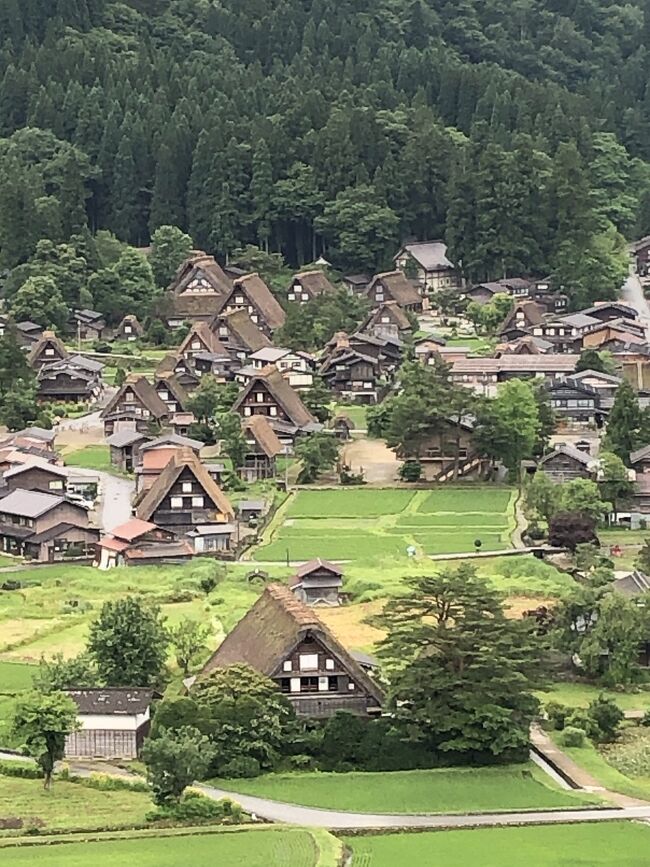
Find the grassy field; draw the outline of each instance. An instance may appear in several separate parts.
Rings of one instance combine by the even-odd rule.
[[[300,491],[293,495],[284,509],[279,512],[269,529],[265,542],[252,554],[255,560],[274,562],[304,560],[316,557],[364,562],[391,557],[408,559],[408,548],[420,555],[473,552],[478,539],[484,551],[498,551],[510,547],[510,535],[514,527],[514,492],[505,488],[477,486],[462,488],[442,488],[438,490],[374,489],[335,489]]]
[[[99,445],[89,445],[77,450],[65,454],[64,459],[66,465],[99,471],[108,472],[116,472],[110,462],[110,446],[98,444]]]
[[[50,792],[44,790],[41,780],[24,779],[0,775],[0,817],[21,817],[27,826],[36,824],[44,829],[89,829],[117,825],[124,825],[144,823],[146,813],[152,809],[152,802],[148,793],[122,790],[112,791],[101,791],[74,783],[56,780]],[[0,859],[4,863],[4,851]]]
[[[0,748],[18,746],[11,732],[11,723],[17,698],[22,693],[29,690],[32,685],[32,676],[35,668],[29,665],[7,662],[0,662]],[[0,790],[2,785],[0,777]]]
[[[45,867],[86,867],[90,863],[96,867],[121,867],[136,863],[141,867],[178,867],[185,864],[216,864],[226,867],[242,864],[255,867],[316,867],[319,850],[319,843],[325,832],[312,832],[296,828],[256,828],[243,831],[222,831],[215,833],[200,833],[194,836],[145,837],[146,838],[32,847],[2,849],[1,863],[15,867],[30,867],[37,861]],[[319,862],[325,867],[336,867],[333,855],[331,859]]]
[[[650,848],[650,828],[644,825],[627,822],[521,828],[499,828],[372,836],[352,837],[345,841],[353,851],[352,867],[394,867],[399,864],[409,864],[418,867],[466,867],[473,864],[477,867],[556,867],[647,867]]]
[[[594,685],[579,683],[556,683],[549,691],[539,695],[544,702],[556,701],[571,707],[586,707],[601,694],[610,699],[614,700],[622,710],[643,710],[650,709],[650,691],[631,692],[627,693],[609,690]]]
[[[475,812],[513,809],[574,807],[595,801],[554,787],[549,778],[532,763],[527,765],[489,768],[427,770],[378,773],[300,773],[270,774],[251,780],[220,780],[217,784],[227,790],[301,805],[352,811],[387,813],[424,813]]]
[[[366,416],[367,410],[367,406],[357,405],[335,404],[331,408],[334,417],[341,415],[348,416],[357,430],[366,430],[367,426],[367,420]]]

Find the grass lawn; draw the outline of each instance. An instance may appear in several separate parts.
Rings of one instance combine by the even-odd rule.
[[[367,430],[367,406],[357,405],[334,404],[331,408],[334,417],[341,415],[347,416],[353,423],[357,430]]]
[[[68,453],[64,455],[65,465],[70,466],[99,471],[116,473],[110,462],[110,446],[98,444],[99,445],[89,445],[83,448]]]
[[[577,683],[565,683],[559,682],[554,684],[550,690],[539,694],[542,702],[556,701],[571,707],[586,707],[602,693],[606,698],[614,700],[622,710],[643,710],[650,709],[650,691],[631,692],[627,693],[609,690],[591,684]]]
[[[32,676],[35,670],[33,666],[8,662],[0,662],[0,747],[17,747],[17,743],[11,732],[11,728],[15,705],[18,696],[32,687]],[[2,780],[0,776],[0,790],[2,786]]]
[[[31,820],[41,820],[43,829],[80,829],[99,828],[114,825],[144,823],[146,813],[152,809],[152,802],[148,793],[121,790],[111,791],[101,791],[74,783],[56,780],[49,792],[44,790],[41,780],[24,779],[0,775],[0,817],[21,817],[28,826]],[[0,859],[4,863],[4,851]]]
[[[96,867],[121,867],[135,863],[140,867],[178,867],[185,864],[207,865],[216,864],[226,867],[243,864],[255,867],[316,867],[323,832],[312,833],[299,828],[256,828],[244,831],[232,830],[186,836],[146,837],[141,839],[109,840],[98,842],[2,849],[2,864],[14,867],[32,867],[36,860],[45,867],[86,867],[89,863]],[[335,843],[331,848],[332,860],[322,860],[323,867],[334,867]]]
[[[473,864],[477,867],[556,867],[647,867],[650,848],[650,826],[629,822],[520,828],[499,828],[351,837],[344,840],[353,851],[352,867],[394,867],[399,864],[410,864],[416,867],[468,867]]]
[[[278,513],[265,534],[265,541],[252,555],[255,560],[273,562],[303,560],[318,557],[369,563],[387,557],[401,557],[405,563],[408,559],[408,549],[413,548],[418,555],[473,552],[476,540],[480,539],[483,550],[502,550],[511,546],[510,534],[514,526],[514,492],[509,488],[478,486],[472,487],[409,491],[404,489],[332,489],[299,491],[292,496],[284,509]]]
[[[386,813],[419,813],[482,812],[494,810],[576,807],[595,800],[556,788],[550,779],[531,763],[526,765],[486,768],[425,770],[376,773],[296,773],[270,774],[251,780],[219,780],[216,784],[227,790],[301,805],[351,811]]]

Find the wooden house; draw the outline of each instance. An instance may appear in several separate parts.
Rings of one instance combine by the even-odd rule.
[[[268,420],[264,415],[254,415],[243,420],[242,424],[243,432],[246,443],[246,452],[243,465],[239,470],[240,477],[247,482],[254,482],[276,477],[276,458],[283,453],[283,446]]]
[[[634,321],[639,319],[638,311],[628,303],[621,301],[602,301],[597,302],[593,305],[580,311],[581,313],[589,316],[602,322],[609,322],[615,320],[625,319]]]
[[[96,401],[104,391],[104,383],[102,377],[103,363],[83,356],[69,356],[64,359],[43,365],[37,372],[38,400],[43,401],[73,403],[90,403]]]
[[[563,380],[559,379],[549,385],[547,390],[552,408],[559,423],[563,425],[601,427],[606,416],[601,408],[600,394],[595,389],[583,382],[569,377]]]
[[[323,295],[334,295],[337,291],[324,272],[319,270],[301,272],[295,275],[289,288],[287,297],[288,301],[300,304],[306,303]]]
[[[641,474],[650,476],[650,445],[646,445],[630,453],[630,465],[637,475]]]
[[[270,365],[255,374],[238,396],[232,409],[245,420],[256,415],[264,416],[279,435],[281,440],[292,442],[294,438],[302,433],[310,433],[322,428],[311,413],[306,408],[298,394],[275,366]]]
[[[91,526],[86,509],[66,499],[65,495],[20,488],[16,488],[0,500],[0,550],[10,554],[18,555],[41,562],[52,562],[64,560],[73,555],[85,556],[94,550],[94,545],[99,537],[99,531]]]
[[[418,313],[424,309],[428,308],[428,299],[423,297],[420,291],[406,277],[401,270],[379,273],[373,277],[366,290],[366,296],[370,301],[373,308],[382,306],[386,301],[394,301],[403,309]]]
[[[63,494],[67,491],[68,468],[55,465],[41,458],[31,457],[27,462],[16,464],[4,471],[2,475],[2,496],[19,488],[24,490],[58,494]]]
[[[265,334],[270,338],[273,333],[285,323],[285,313],[267,285],[256,272],[234,280],[232,288],[220,301],[217,313],[220,317],[238,310],[245,310],[254,324]]]
[[[427,292],[434,292],[451,289],[461,289],[462,283],[458,270],[454,264],[447,256],[447,247],[444,241],[440,240],[417,242],[405,244],[394,257],[395,266],[403,271],[414,265],[417,271],[417,278],[419,282]]]
[[[575,313],[557,318],[551,318],[533,327],[532,332],[535,337],[544,339],[552,344],[556,352],[571,352],[580,351],[583,344],[584,335],[600,325],[599,320],[582,313]]]
[[[401,347],[390,339],[381,339],[365,333],[356,333],[348,336],[345,332],[337,332],[326,346],[322,357],[319,373],[330,389],[343,401],[373,404],[381,400],[401,360]]]
[[[36,370],[39,370],[43,365],[47,365],[67,358],[69,354],[63,343],[53,331],[43,331],[40,337],[30,350],[27,357],[29,365]]]
[[[103,688],[94,689],[70,689],[65,691],[77,706],[79,729],[66,736],[64,758],[89,759],[137,759],[150,727],[152,701],[162,695],[148,688]]]
[[[73,330],[76,337],[82,340],[97,340],[102,338],[106,329],[106,322],[103,315],[97,311],[86,309],[75,309],[70,320],[70,328]]]
[[[235,518],[231,504],[192,449],[183,448],[172,457],[151,487],[137,505],[136,517],[179,535],[187,534],[197,526],[216,524],[231,524]]]
[[[194,391],[198,386],[200,382],[200,378],[195,371],[192,362],[185,358],[177,352],[170,353],[163,357],[156,368],[154,378],[160,378],[172,374],[188,394]]]
[[[465,297],[468,301],[483,304],[491,302],[496,294],[508,294],[516,300],[526,299],[530,293],[533,286],[533,281],[528,278],[506,278],[496,281],[488,281],[476,284],[471,287],[464,292]]]
[[[166,404],[162,401],[153,385],[144,376],[129,375],[121,387],[101,413],[105,436],[110,436],[117,428],[117,422],[124,421],[135,421],[136,430],[145,433],[149,433],[157,426],[165,424],[169,418],[170,412]]]
[[[250,610],[228,635],[204,667],[199,678],[214,670],[237,664],[246,664],[270,678],[287,698],[299,717],[326,718],[342,710],[362,716],[379,715],[384,699],[383,692],[353,655],[343,647],[312,609],[297,599],[287,586],[270,583]]]
[[[568,443],[558,445],[538,462],[538,470],[543,472],[551,478],[554,482],[561,483],[580,478],[595,480],[598,469],[598,462],[589,454]]]
[[[636,241],[630,245],[630,252],[633,258],[636,271],[640,276],[647,276],[650,269],[650,234]]]
[[[203,445],[201,441],[173,433],[165,433],[140,445],[138,452],[138,458],[135,464],[136,484],[136,494],[141,495],[152,487],[165,468],[176,456],[189,450],[198,458]]]
[[[472,416],[464,416],[459,419],[453,418],[445,419],[436,431],[423,442],[416,456],[397,450],[397,456],[403,460],[417,456],[421,464],[423,477],[428,481],[449,482],[458,478],[471,479],[478,479],[482,477],[489,463],[476,449],[473,440],[475,420]]]
[[[338,606],[341,602],[340,593],[343,582],[343,570],[329,561],[318,558],[303,564],[298,568],[295,574],[289,581],[289,585],[295,597],[302,602],[308,605]]]
[[[185,411],[190,396],[174,373],[162,373],[164,374],[155,375],[153,385],[158,395],[168,408],[171,415]]]
[[[544,322],[544,309],[534,301],[527,300],[516,303],[514,307],[506,317],[499,330],[499,338],[509,341],[526,335],[534,333],[534,328],[543,326]]]
[[[574,372],[579,356],[575,354],[558,354],[546,353],[537,355],[505,354],[498,358],[468,357],[455,360],[452,364],[451,377],[453,381],[471,389],[481,396],[494,397],[497,393],[499,383],[515,378],[538,378],[553,381],[566,378]]]
[[[252,354],[262,349],[273,346],[270,339],[253,321],[246,310],[240,309],[227,314],[220,315],[213,321],[213,327],[217,332],[220,341],[225,347],[233,360],[241,366],[245,365]]]
[[[405,311],[396,301],[387,301],[370,312],[358,330],[381,339],[388,338],[394,340],[401,340],[414,330],[410,320]]]
[[[260,370],[270,364],[275,365],[285,378],[287,378],[291,386],[297,390],[310,388],[313,383],[313,372],[315,365],[314,357],[309,353],[271,346],[259,350],[250,355],[249,364],[255,370]]]
[[[200,353],[213,353],[227,356],[228,354],[226,350],[220,342],[218,336],[209,323],[204,321],[194,323],[190,331],[182,342],[177,352],[186,359],[190,360]]]
[[[152,523],[133,518],[113,529],[109,534],[102,536],[97,545],[97,553],[94,565],[101,569],[107,569],[118,566],[143,565],[164,562],[181,562],[191,559],[194,553],[192,546],[186,541],[177,539],[174,533],[159,527]]]
[[[554,351],[554,346],[550,341],[543,338],[530,335],[526,335],[515,339],[497,344],[494,351],[494,356],[497,358],[505,354],[530,355],[537,355]]]
[[[361,296],[365,295],[368,286],[372,278],[367,274],[354,274],[350,275],[345,275],[340,279],[344,288],[350,296]]]
[[[129,342],[135,341],[143,337],[144,333],[144,329],[135,315],[127,314],[121,321],[115,330],[113,336],[115,340],[119,340]]]
[[[106,438],[106,443],[110,449],[110,461],[112,466],[122,472],[130,473],[134,471],[139,462],[139,449],[151,438],[146,434],[132,427],[127,422],[128,427],[120,428]]]
[[[627,318],[621,318],[604,322],[583,336],[583,348],[602,349],[613,343],[632,344],[636,343],[646,344],[646,332],[643,323]]]
[[[172,312],[168,321],[171,327],[180,327],[186,321],[192,322],[201,321],[209,322],[219,310],[224,297],[229,293],[233,284],[214,257],[198,250],[181,264],[169,288]]]
[[[43,331],[42,326],[27,320],[20,321],[15,324],[17,338],[22,347],[28,351],[37,343],[40,338]]]

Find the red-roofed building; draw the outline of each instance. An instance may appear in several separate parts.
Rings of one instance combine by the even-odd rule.
[[[97,545],[95,565],[102,569],[107,569],[115,566],[136,564],[141,565],[146,561],[153,562],[189,559],[193,553],[191,546],[186,542],[179,542],[173,533],[154,524],[135,517],[113,529],[111,533],[101,538]]]

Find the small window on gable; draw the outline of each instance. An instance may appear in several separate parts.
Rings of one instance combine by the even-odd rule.
[[[351,680],[348,684],[348,690],[350,691],[354,691],[355,689],[355,685]]]
[[[174,509],[181,509],[183,506],[183,498],[181,497],[172,497],[171,500],[171,508]]]
[[[192,507],[195,508],[203,508],[204,504],[204,498],[201,496],[195,496],[197,497],[192,497]]]
[[[326,670],[334,670],[335,667],[334,660],[330,658],[326,658],[325,664]]]
[[[283,664],[283,671],[288,672],[292,671],[292,664],[291,660],[285,660]]]
[[[185,493],[191,493],[192,491],[192,483],[191,481],[187,481],[182,483],[182,492]]]
[[[318,654],[300,654],[300,671],[313,671],[318,669]]]

